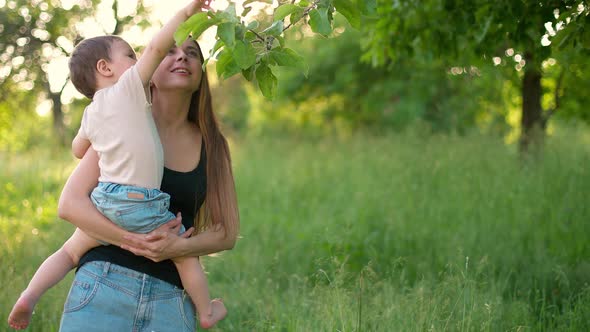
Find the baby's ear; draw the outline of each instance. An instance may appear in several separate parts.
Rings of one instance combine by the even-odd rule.
[[[113,73],[110,67],[110,66],[109,62],[104,59],[100,59],[97,63],[96,65],[96,69],[99,74],[103,76],[109,77],[113,75]]]

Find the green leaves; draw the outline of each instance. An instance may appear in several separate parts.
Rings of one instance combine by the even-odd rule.
[[[231,52],[226,49],[221,51],[217,59],[216,66],[216,70],[219,77],[226,79],[240,72],[241,70],[240,66],[236,62]]]
[[[275,37],[280,35],[283,31],[284,25],[283,21],[274,21],[272,25],[262,32],[268,35],[275,36]]]
[[[247,0],[245,1],[244,1],[243,5],[244,7],[249,4],[256,2],[261,2],[269,4],[272,4],[273,1],[271,0]]]
[[[333,0],[333,3],[337,11],[345,17],[352,26],[358,29],[360,28],[361,13],[359,9],[355,3],[351,0]]]
[[[290,67],[299,69],[303,71],[307,77],[309,68],[305,62],[304,58],[291,49],[287,48],[277,48],[270,51],[269,54],[270,59],[275,62],[279,66]]]
[[[259,22],[255,20],[255,21],[250,22],[247,26],[247,29],[257,29],[259,26]]]
[[[315,9],[311,10],[309,14],[310,18],[309,23],[312,29],[312,31],[320,34],[326,37],[332,32],[332,28],[330,20],[328,18],[328,8],[322,8],[320,9]]]
[[[300,16],[303,12],[305,10],[301,7],[297,5],[293,4],[283,4],[276,9],[274,13],[274,19],[275,21],[282,20],[290,15],[295,14],[299,14]]]
[[[242,41],[237,41],[234,50],[234,54],[235,60],[238,66],[242,69],[247,69],[252,66],[256,63],[256,58],[257,54],[254,48],[251,43]]]
[[[193,39],[197,39],[201,34],[209,28],[217,23],[217,20],[210,18],[207,12],[202,12],[194,15],[186,21],[181,24],[176,31],[174,35],[174,39],[176,43],[176,45],[180,45],[191,35]]]
[[[368,16],[376,14],[377,8],[377,0],[357,0],[358,7],[361,13]]]
[[[230,47],[230,48],[234,46],[235,42],[236,27],[235,23],[229,22],[221,24],[220,24],[217,29],[217,36],[224,42],[226,46]]]
[[[293,50],[285,46],[287,42],[284,35],[285,25],[284,20],[288,19],[289,27],[309,16],[308,22],[314,32],[327,37],[332,33],[333,14],[335,10],[339,12],[355,27],[360,27],[362,13],[371,11],[371,7],[375,6],[376,0],[321,0],[317,1],[301,0],[295,2],[289,1],[280,1],[278,7],[274,10],[272,23],[261,29],[258,21],[244,22],[243,17],[249,13],[252,8],[252,3],[257,2],[272,4],[273,0],[247,0],[242,3],[243,11],[240,16],[236,16],[236,6],[234,2],[230,1],[226,9],[222,10],[196,14],[180,26],[175,35],[176,43],[180,44],[190,35],[196,39],[206,30],[213,25],[217,25],[216,44],[209,57],[217,56],[216,71],[220,78],[225,79],[239,73],[243,74],[245,78],[251,81],[255,79],[264,96],[268,98],[273,98],[277,90],[278,80],[272,71],[273,67],[288,67],[302,70],[307,77],[309,69],[303,58]],[[204,66],[210,60],[206,59]]]
[[[261,63],[256,70],[256,79],[258,83],[260,89],[265,97],[271,99],[275,96],[277,88],[278,82],[276,77],[266,62],[261,62]]]
[[[219,21],[224,22],[230,22],[237,23],[240,21],[236,14],[236,11],[235,4],[231,2],[230,3],[226,9],[222,11],[220,11],[216,13],[216,17]]]

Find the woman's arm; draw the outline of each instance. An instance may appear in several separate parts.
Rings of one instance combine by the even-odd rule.
[[[166,229],[159,228],[148,234],[135,234],[131,233],[124,236],[125,242],[121,247],[132,252],[137,255],[140,255],[157,262],[172,258],[181,257],[196,257],[231,249],[233,248],[237,239],[237,232],[228,232],[228,235],[221,229],[217,229],[207,230],[188,238],[184,237],[187,233],[191,233],[194,228],[191,228],[181,236],[176,235],[177,233],[171,232]]]
[[[99,177],[98,156],[91,146],[85,154],[78,165],[68,179],[63,189],[59,200],[58,211],[59,217],[70,222],[82,230],[88,235],[99,240],[120,246],[123,238],[128,232],[113,223],[99,212],[92,203],[89,196],[92,190],[97,186]]]
[[[98,211],[90,199],[90,194],[97,185],[100,172],[98,165],[98,156],[91,146],[67,181],[62,191],[59,202],[58,209],[59,217],[70,222],[82,230],[88,235],[94,238],[114,245],[121,246],[124,236],[133,234],[116,225]],[[181,219],[177,218],[163,225],[158,229],[162,232],[178,231],[181,224]],[[188,232],[185,237],[190,235]]]
[[[127,231],[116,225],[98,211],[90,199],[90,194],[98,183],[98,177],[100,173],[98,166],[98,154],[90,147],[74,171],[68,179],[61,193],[57,210],[60,218],[67,220],[93,238],[119,246]]]

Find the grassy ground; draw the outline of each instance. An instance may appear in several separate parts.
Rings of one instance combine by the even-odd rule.
[[[478,136],[460,138],[443,136],[419,139],[410,134],[379,137],[361,136],[312,142],[307,140],[242,138],[232,145],[242,221],[241,238],[233,251],[205,259],[212,295],[224,298],[230,316],[218,325],[216,331],[590,331],[590,203],[590,134],[581,131],[548,139],[543,156],[521,162],[512,147],[504,146],[499,140]],[[37,266],[71,234],[73,227],[55,217],[58,193],[75,163],[65,152],[14,156],[0,155],[0,234],[1,238],[0,305],[3,320]],[[51,291],[40,301],[30,331],[57,331],[61,310],[72,276]]]

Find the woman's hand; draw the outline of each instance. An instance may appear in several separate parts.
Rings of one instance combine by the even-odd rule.
[[[131,252],[136,255],[143,256],[155,262],[158,262],[169,259],[184,256],[185,254],[182,248],[184,248],[183,243],[193,232],[195,228],[192,227],[179,236],[178,232],[181,226],[181,217],[179,212],[176,219],[170,221],[151,232],[146,234],[142,234],[132,233],[124,236],[125,243],[120,247]]]

